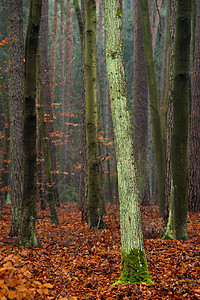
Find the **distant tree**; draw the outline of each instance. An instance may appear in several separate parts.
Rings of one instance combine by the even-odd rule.
[[[23,67],[24,50],[23,35],[23,0],[18,0],[16,1],[10,0],[8,1],[9,7],[8,6],[9,22],[9,34],[10,38],[9,45],[9,92],[10,114],[10,134],[11,138],[10,145],[11,173],[11,191],[12,213],[12,220],[10,234],[12,236],[17,236],[19,228],[22,197],[23,175],[23,105],[24,76]]]
[[[102,211],[101,186],[101,174],[99,150],[98,146],[97,131],[97,108],[96,85],[96,58],[97,60],[96,51],[96,5],[95,1],[91,0],[84,0],[85,8],[85,17],[86,21],[85,36],[85,75],[86,97],[86,130],[87,150],[88,172],[88,199],[89,221],[89,227],[92,228],[99,227],[103,226]]]
[[[50,88],[51,86],[51,96],[52,104],[54,101],[54,96],[55,78],[55,71],[56,55],[56,51],[57,33],[57,29],[58,11],[58,0],[55,0],[54,3],[54,15],[52,31],[52,37],[51,54],[51,60],[50,64],[51,76],[51,80],[50,78],[51,83]]]
[[[173,112],[172,137],[171,138],[171,157],[172,171],[171,192],[170,205],[169,218],[166,232],[164,237],[170,239],[179,239],[188,240],[187,225],[188,188],[188,177],[187,154],[188,121],[188,107],[189,85],[190,48],[191,26],[191,0],[177,0],[176,24],[175,41],[174,63],[173,86],[172,106]]]
[[[36,159],[37,155],[36,150],[36,78],[36,59],[39,37],[39,31],[41,15],[42,1],[40,0],[30,0],[29,15],[25,44],[25,63],[24,74],[25,78],[24,85],[24,99],[23,112],[24,116],[23,125],[23,135],[24,157],[24,172],[23,193],[21,211],[21,215],[19,237],[19,245],[31,245],[38,248],[40,244],[36,236],[35,227],[37,214],[36,191],[36,179],[37,163]]]
[[[197,212],[200,211],[200,156],[199,152],[200,146],[200,134],[199,136],[200,128],[200,2],[197,0],[197,7],[196,28],[195,39],[194,60],[193,71],[191,75],[192,85],[192,95],[190,128],[189,159],[189,210]]]
[[[52,135],[54,131],[54,127],[53,110],[51,99],[50,78],[48,60],[48,35],[49,31],[48,20],[48,14],[49,0],[43,0],[42,5],[42,15],[40,29],[40,59],[41,73],[42,85],[44,105],[43,110],[44,108],[45,120],[46,120],[45,125],[46,130],[47,134],[47,141],[48,141],[51,158],[52,172],[52,177],[54,189],[54,195],[56,204],[59,206],[58,185],[57,181],[56,168],[56,150]]]
[[[135,158],[133,136],[133,129],[130,112],[128,106],[128,99],[126,85],[123,42],[122,21],[122,17],[119,0],[103,0],[103,5],[106,41],[106,57],[108,78],[111,106],[116,154],[118,177],[119,198],[120,206],[120,216],[121,238],[122,249],[121,264],[121,275],[119,279],[115,284],[133,283],[135,282],[139,283],[143,282],[152,283],[148,271],[144,249],[141,225],[140,204]]]
[[[50,210],[51,218],[51,223],[54,224],[58,224],[58,218],[56,209],[56,205],[53,180],[52,172],[52,167],[50,151],[47,135],[47,132],[44,120],[44,99],[42,82],[41,75],[39,50],[38,52],[37,59],[36,74],[37,78],[38,100],[38,105],[39,125],[40,133],[43,147],[44,151],[44,159],[46,175],[46,181],[48,193],[48,202]],[[45,1],[46,0],[43,0],[43,6]]]

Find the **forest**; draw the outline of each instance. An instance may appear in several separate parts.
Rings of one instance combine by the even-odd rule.
[[[200,299],[200,134],[200,0],[0,0],[0,213],[0,300],[47,299],[68,300],[121,299]]]

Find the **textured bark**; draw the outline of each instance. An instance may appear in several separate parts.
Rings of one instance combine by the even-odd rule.
[[[191,75],[192,79],[192,102],[191,111],[190,118],[191,116],[190,124],[191,124],[190,128],[189,161],[189,210],[197,212],[200,211],[200,156],[199,152],[200,146],[200,72],[199,74],[200,66],[200,2],[197,0],[197,13],[196,24],[195,43],[194,58],[194,62],[193,71]]]
[[[86,98],[86,129],[87,149],[88,171],[88,195],[89,217],[89,226],[90,228],[103,226],[102,214],[101,195],[101,184],[100,161],[98,144],[97,133],[97,110],[96,87],[96,21],[96,5],[94,0],[85,0],[85,10],[86,26],[85,33],[86,31],[85,40],[85,64]]]
[[[187,228],[187,213],[188,191],[188,181],[187,158],[187,147],[188,125],[188,112],[189,74],[191,26],[191,0],[177,0],[176,26],[175,41],[174,63],[173,86],[173,96],[172,100],[173,114],[173,123],[171,145],[172,178],[170,207],[169,218],[165,238],[174,239],[180,239],[184,240],[188,239]]]
[[[51,98],[52,104],[54,101],[54,96],[55,78],[55,67],[56,55],[56,51],[57,33],[57,28],[58,10],[58,0],[55,0],[54,5],[54,16],[52,32],[52,38],[51,55]]]
[[[120,5],[119,0],[103,0],[104,20],[105,24],[106,44],[106,57],[108,78],[114,134],[117,164],[120,211],[121,242],[122,246],[122,271],[120,279],[115,284],[122,283],[145,282],[152,283],[149,275],[144,251],[143,240],[141,225],[141,219],[139,201],[140,203],[137,181],[137,174],[136,170],[133,137],[133,127],[131,121],[131,115],[128,106],[128,99],[126,85],[122,26],[122,17],[119,13]]]
[[[10,145],[11,173],[11,191],[12,213],[12,220],[10,234],[12,236],[17,236],[18,234],[20,219],[20,214],[22,198],[23,170],[23,96],[24,84],[23,61],[24,55],[23,32],[23,0],[12,1],[14,0],[9,0],[9,33],[10,37],[9,52],[9,92],[10,114],[10,134],[11,138]],[[14,37],[15,39],[11,38]]]
[[[172,125],[172,97],[173,81],[174,59],[174,47],[175,37],[176,15],[176,11],[177,5],[176,0],[170,0],[170,7],[169,22],[170,22],[168,30],[168,37],[169,35],[168,41],[167,74],[166,88],[164,101],[163,106],[164,106],[163,111],[163,115],[161,114],[163,118],[163,127],[165,122],[165,119],[167,119],[167,124],[166,145],[166,173],[165,196],[165,203],[164,224],[163,222],[164,228],[166,228],[169,216],[169,209],[171,189],[171,147]]]
[[[47,19],[48,11],[48,0],[43,0],[42,7],[42,16],[40,27],[40,61],[41,69],[42,85],[44,104],[45,124],[49,146],[51,158],[52,172],[53,170],[52,176],[54,188],[54,192],[56,204],[59,205],[58,188],[56,172],[56,150],[55,145],[53,142],[54,123],[53,115],[53,111],[51,99],[50,81],[48,61],[47,55],[48,53],[48,31],[49,33],[48,24],[48,17]]]
[[[80,201],[81,217],[82,221],[87,221],[88,223],[88,175],[87,156],[86,133],[86,114],[85,91],[85,13],[84,0],[81,0],[81,11],[78,2],[78,0],[74,0],[74,7],[79,27],[79,32],[81,43],[81,122],[82,126],[81,135],[81,165],[80,192]]]
[[[100,77],[101,69],[101,65],[103,64],[102,59],[102,52],[103,32],[103,13],[102,0],[100,0],[99,3],[99,18],[98,37],[97,54],[98,68],[97,72],[98,82],[99,103],[100,109],[100,117],[102,133],[103,138],[106,142],[106,135],[105,120],[104,116],[105,106],[105,100],[103,96],[101,85],[101,75]],[[110,161],[108,158],[106,161],[106,188],[107,192],[104,199],[111,203],[113,203],[114,200],[113,195],[111,182],[110,167]],[[105,157],[109,156],[109,152],[108,148],[106,144],[104,144],[102,153]]]
[[[19,245],[31,245],[34,247],[39,247],[40,245],[36,236],[35,230],[35,226],[37,214],[36,195],[36,178],[37,164],[36,159],[37,155],[36,150],[36,107],[35,103],[36,95],[36,58],[39,36],[39,30],[41,15],[42,0],[30,0],[29,15],[25,45],[25,65],[24,74],[25,78],[24,85],[24,100],[23,109],[24,113],[23,128],[24,163],[24,174],[23,191],[19,237]]]
[[[143,35],[142,31],[141,14],[139,0],[135,0],[134,5],[134,101],[134,115],[133,119],[135,152],[136,156],[136,160],[138,173],[138,178],[139,188],[141,195],[142,204],[147,205],[149,201],[150,194],[149,194],[148,161],[147,156],[148,158],[148,84],[144,53]]]
[[[1,166],[0,177],[0,220],[2,217],[1,212],[7,196],[8,184],[8,169],[9,159],[10,139],[10,119],[9,102],[7,101],[7,97],[4,86],[3,81],[1,75],[2,77],[1,68],[0,70],[0,94],[3,105],[4,117],[4,132],[3,151],[2,162]]]

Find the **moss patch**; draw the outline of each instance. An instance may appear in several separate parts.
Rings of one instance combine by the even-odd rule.
[[[122,252],[122,256],[121,258],[122,264],[121,271],[122,269],[121,275],[118,281],[112,285],[122,284],[135,283],[140,283],[144,282],[150,284],[154,284],[150,278],[150,276],[148,270],[146,259],[144,251],[139,250],[137,249],[133,249],[128,255],[124,252]]]

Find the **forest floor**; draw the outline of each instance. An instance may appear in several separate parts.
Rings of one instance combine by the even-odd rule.
[[[44,248],[39,249],[15,247],[16,239],[9,236],[11,217],[11,208],[8,204],[3,213],[3,220],[0,220],[0,300],[13,299],[57,299],[62,300],[125,299],[200,299],[200,214],[188,213],[188,229],[189,241],[169,240],[163,240],[161,231],[162,225],[162,220],[158,215],[158,210],[157,206],[141,207],[145,249],[150,275],[155,284],[151,285],[144,284],[133,284],[112,286],[120,277],[120,263],[121,253],[119,219],[119,206],[107,206],[107,213],[104,217],[106,228],[90,230],[85,222],[81,222],[81,214],[77,205],[73,204],[67,204],[58,209],[60,225],[50,225],[49,210],[45,212],[38,210],[37,235]]]

